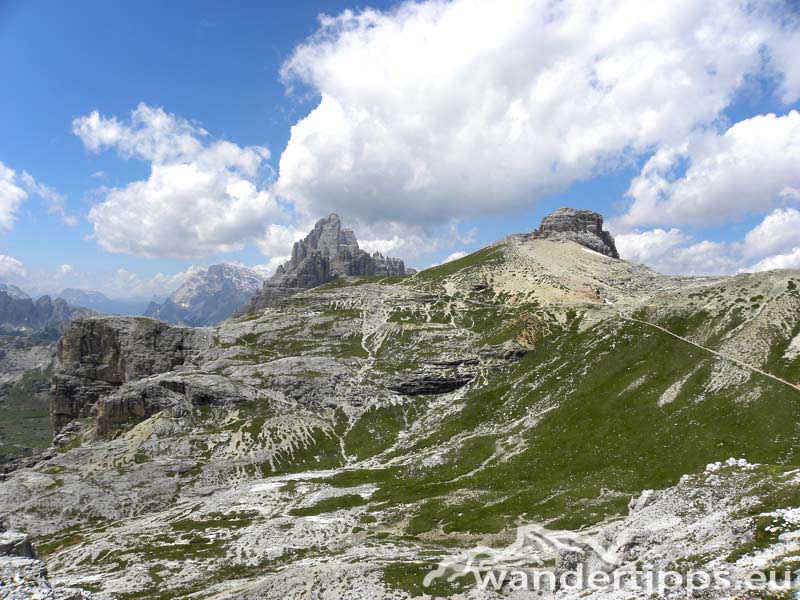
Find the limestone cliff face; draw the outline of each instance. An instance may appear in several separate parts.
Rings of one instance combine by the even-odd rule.
[[[351,229],[343,228],[339,216],[334,213],[317,222],[313,230],[302,240],[295,243],[292,252],[291,259],[279,267],[276,272],[264,285],[260,292],[254,295],[236,314],[244,314],[273,305],[278,301],[301,291],[321,285],[340,277],[381,275],[386,276],[406,275],[405,263],[398,258],[384,257],[379,251],[371,255],[359,247],[355,234]]]
[[[566,240],[573,241],[590,249],[618,260],[619,256],[613,238],[608,231],[603,230],[603,216],[599,213],[588,210],[579,210],[568,208],[562,208],[543,218],[540,227],[530,235],[534,238],[555,240]]]
[[[88,416],[99,399],[110,394],[127,382],[170,371],[181,365],[188,365],[201,349],[208,347],[211,341],[207,330],[170,326],[161,322],[144,318],[99,317],[73,321],[64,332],[58,346],[59,368],[54,372],[50,411],[56,433],[73,419]]]

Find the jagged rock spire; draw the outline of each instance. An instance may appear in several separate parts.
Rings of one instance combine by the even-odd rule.
[[[237,312],[241,314],[269,306],[278,300],[295,293],[321,285],[339,277],[379,275],[393,276],[406,274],[404,262],[398,258],[385,257],[378,253],[371,255],[360,248],[353,230],[343,227],[339,216],[333,213],[318,221],[306,237],[294,244],[290,260],[279,267],[276,272],[264,285],[261,291]]]

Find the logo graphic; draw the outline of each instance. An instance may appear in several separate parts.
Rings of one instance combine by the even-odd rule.
[[[532,524],[518,527],[515,541],[504,549],[496,549],[486,546],[478,546],[461,554],[443,559],[437,567],[426,575],[422,585],[429,587],[437,578],[452,582],[459,577],[472,575],[476,577],[491,571],[506,571],[530,569],[537,570],[566,557],[580,563],[591,564],[595,570],[611,572],[622,563],[619,555],[604,548],[591,538],[569,531],[551,531],[539,525]]]

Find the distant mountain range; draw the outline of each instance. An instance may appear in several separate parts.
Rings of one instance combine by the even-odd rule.
[[[7,288],[0,290],[0,333],[40,333],[52,330],[52,334],[57,336],[61,325],[73,318],[96,315],[96,311],[81,307],[74,307],[61,297],[54,300],[49,296],[45,295],[33,300],[26,295],[20,296],[21,289],[11,290]]]
[[[131,298],[132,299],[112,299],[97,291],[68,288],[61,291],[58,296],[63,298],[73,306],[81,306],[94,309],[107,314],[132,315],[140,315],[144,314],[152,300]]]
[[[81,307],[109,315],[149,316],[169,323],[202,326],[214,324],[227,318],[261,289],[265,277],[252,269],[229,264],[216,264],[196,273],[162,302],[157,299],[131,298],[113,299],[98,291],[73,288],[67,288],[56,294],[43,296],[34,302],[26,292],[12,284],[0,283],[0,294],[4,294],[5,300],[0,300],[0,310],[5,310],[0,316],[0,322],[14,327],[35,324],[33,328],[40,327],[46,321],[54,319],[43,315],[55,313],[54,321],[59,321],[65,306],[70,307],[65,314],[71,314],[73,307]],[[45,298],[55,307],[48,314]],[[33,308],[41,299],[43,303],[36,312]],[[10,300],[27,301],[20,303],[11,303]],[[55,301],[49,299],[56,297]]]
[[[265,279],[254,270],[229,264],[217,264],[197,273],[190,278],[161,304],[154,302],[147,308],[145,315],[171,323],[195,326],[203,326],[215,324],[231,316],[235,310],[246,302],[260,289]]]

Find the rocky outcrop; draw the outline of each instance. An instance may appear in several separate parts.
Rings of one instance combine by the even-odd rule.
[[[592,250],[613,258],[618,259],[619,255],[612,236],[608,231],[603,230],[603,216],[599,213],[588,210],[579,210],[568,208],[561,208],[553,213],[544,217],[539,228],[529,236],[535,239],[546,239],[558,241],[564,240],[573,241]]]
[[[404,262],[398,258],[384,257],[379,251],[371,255],[360,248],[353,230],[343,228],[339,216],[334,213],[317,222],[313,230],[302,240],[295,243],[292,252],[291,259],[279,267],[271,278],[264,283],[263,288],[238,310],[236,314],[244,314],[273,305],[282,299],[299,292],[319,286],[341,277],[364,276],[394,276],[406,274]]]
[[[170,373],[124,384],[108,395],[100,398],[97,403],[97,419],[94,432],[100,437],[109,437],[165,410],[171,410],[173,416],[178,417],[188,414],[192,406],[229,405],[253,400],[259,397],[257,390],[245,385],[238,384],[222,376],[188,370],[186,373]]]
[[[18,600],[40,598],[53,598],[53,591],[48,580],[44,563],[38,557],[27,535],[17,531],[7,531],[0,522],[0,599]]]
[[[254,270],[229,264],[218,264],[201,271],[192,276],[162,304],[151,303],[145,314],[169,323],[196,326],[203,326],[215,324],[231,316],[237,308],[250,299],[261,287],[264,281],[263,277]]]
[[[400,380],[388,386],[390,390],[402,395],[412,396],[423,395],[435,395],[448,393],[456,390],[468,384],[474,377],[473,375],[461,374],[446,375],[429,373],[422,373]]]
[[[123,384],[170,371],[180,366],[190,364],[200,351],[211,344],[210,334],[206,330],[171,326],[155,320],[138,317],[97,317],[73,321],[65,331],[58,345],[59,366],[53,376],[52,393],[50,411],[54,429],[57,433],[64,425],[77,418],[88,416],[99,399],[110,394]]]
[[[12,556],[24,558],[37,558],[36,553],[27,535],[20,532],[6,531],[0,532],[0,556]]]

